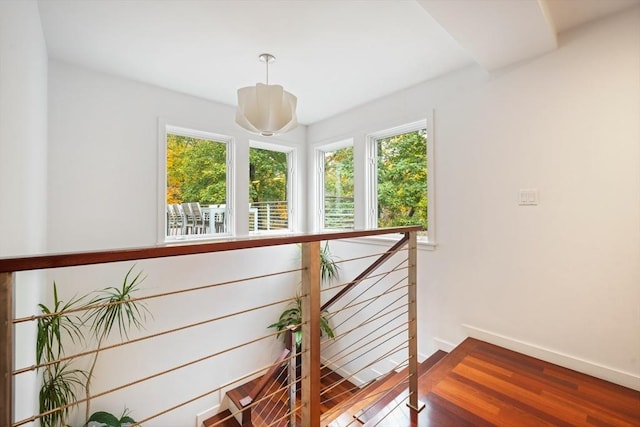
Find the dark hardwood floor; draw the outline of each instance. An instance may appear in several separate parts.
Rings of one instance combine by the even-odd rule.
[[[467,339],[437,365],[420,378],[419,398],[426,406],[419,414],[411,416],[406,405],[407,392],[399,396],[373,419],[368,421],[364,426],[387,426],[391,427],[414,426],[426,427],[471,426],[503,426],[507,427],[544,426],[617,426],[640,427],[640,392],[606,382],[586,375],[473,339]]]
[[[480,341],[469,338],[447,355],[440,352],[422,364],[419,371],[419,400],[426,406],[418,414],[407,408],[408,392],[404,386],[407,373],[390,374],[379,381],[359,390],[348,381],[325,396],[322,411],[325,422],[321,425],[335,427],[358,426],[409,427],[454,427],[477,426],[531,427],[550,426],[621,427],[640,427],[640,392],[623,387]],[[323,367],[323,387],[342,378]],[[393,395],[381,395],[380,389],[392,389]],[[245,393],[241,385],[238,395]],[[286,423],[276,422],[280,426]]]

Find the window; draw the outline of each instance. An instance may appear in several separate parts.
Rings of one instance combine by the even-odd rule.
[[[230,205],[232,190],[230,185],[231,167],[231,139],[223,136],[166,125],[165,134],[166,150],[165,225],[165,240],[172,240],[211,237],[222,235],[228,235],[231,231]]]
[[[293,230],[292,216],[293,210],[292,198],[293,192],[293,163],[294,151],[289,148],[265,143],[251,142],[249,153],[250,160],[249,171],[249,229],[251,233],[280,232]]]
[[[354,158],[353,145],[344,146],[340,143],[336,149],[331,146],[318,149],[318,166],[320,171],[319,202],[319,220],[321,229],[353,229],[355,212],[354,207]],[[351,140],[344,143],[352,144]]]
[[[414,225],[422,225],[428,231],[428,191],[427,187],[428,175],[426,120],[375,134],[369,137],[368,148],[369,163],[368,170],[368,211],[367,226],[375,228]],[[418,234],[423,238],[427,237],[427,231]]]

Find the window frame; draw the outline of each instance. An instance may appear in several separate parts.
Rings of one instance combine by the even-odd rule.
[[[174,243],[225,239],[236,234],[235,203],[235,172],[234,168],[235,146],[235,137],[206,130],[194,129],[199,126],[187,126],[174,124],[175,122],[159,118],[158,123],[159,147],[158,154],[159,158],[158,179],[158,201],[157,240],[158,244],[170,244]],[[204,139],[226,144],[226,213],[225,217],[226,233],[207,234],[173,237],[166,235],[167,225],[166,211],[167,207],[167,138],[168,134]]]
[[[342,140],[322,145],[315,147],[314,153],[316,169],[316,190],[315,188],[316,200],[315,219],[316,229],[322,231],[335,231],[344,229],[332,229],[325,227],[324,205],[325,193],[325,153],[349,147],[353,148],[354,166],[356,161],[355,152],[355,147],[354,138],[348,138]],[[356,225],[357,210],[355,206],[356,178],[354,169],[354,230]]]
[[[294,233],[298,228],[298,213],[296,208],[298,199],[296,176],[297,173],[296,168],[298,156],[298,151],[296,147],[271,143],[257,140],[249,139],[249,149],[254,148],[279,152],[286,154],[287,164],[287,191],[286,189],[288,216],[288,225],[287,229],[269,230],[255,231],[249,230],[249,236],[255,236],[274,235]],[[247,216],[247,221],[250,219]]]
[[[427,205],[428,227],[425,236],[418,236],[418,245],[431,249],[435,248],[435,225],[436,221],[435,214],[434,156],[435,150],[433,126],[433,114],[430,117],[401,125],[370,133],[366,135],[365,158],[365,227],[370,228],[378,228],[378,175],[377,152],[377,140],[415,131],[426,128],[427,180],[426,184],[428,201]],[[383,237],[386,241],[392,237]]]

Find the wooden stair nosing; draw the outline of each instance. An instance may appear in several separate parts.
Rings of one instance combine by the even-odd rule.
[[[362,423],[365,424],[373,419],[379,419],[378,414],[399,396],[407,389],[407,385],[404,381],[381,396],[371,405],[362,409],[356,418]],[[441,350],[438,350],[422,362],[418,367],[418,377],[420,378],[428,372],[449,354]]]
[[[349,417],[357,419],[362,422],[361,415],[365,413],[369,413],[367,419],[372,417],[377,412],[376,410],[370,411],[368,407],[369,405],[381,408],[391,401],[406,388],[406,384],[401,384],[408,372],[408,368],[405,368],[398,372],[392,371],[378,380],[364,387],[345,402],[337,405],[335,409],[323,415],[323,424],[327,424],[332,423],[346,413]],[[418,366],[418,376],[420,377],[428,371],[448,354],[442,350],[438,350]],[[383,400],[385,404],[377,404]],[[384,390],[380,391],[383,386]]]
[[[333,408],[322,415],[322,423],[326,425],[331,423],[342,415],[348,412],[352,412],[353,408],[356,406],[384,384],[390,378],[397,374],[394,370],[384,375],[380,378],[369,383],[357,391],[351,396],[349,398],[338,404]],[[350,413],[348,418],[352,419],[352,415]]]
[[[203,422],[204,427],[213,427],[211,426],[220,427],[241,427],[237,420],[232,416],[231,412],[227,409],[207,419]]]
[[[467,338],[450,353],[446,354],[431,367],[420,375],[420,379],[418,387],[418,398],[421,399],[429,393],[435,385],[441,381],[456,365],[462,361],[467,354],[477,348],[480,342],[471,338]],[[374,416],[367,419],[363,426],[369,426],[378,424],[389,412],[394,411],[391,402],[385,406],[376,411]],[[407,389],[406,393],[399,396],[403,399],[407,399],[409,395]]]

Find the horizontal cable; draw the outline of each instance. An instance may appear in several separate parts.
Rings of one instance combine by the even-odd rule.
[[[13,324],[16,324],[56,316],[63,314],[70,314],[100,308],[153,299],[168,296],[202,290],[239,283],[247,281],[282,275],[294,272],[302,271],[304,269],[295,269],[244,278],[189,288],[172,291],[146,296],[131,298],[125,301],[114,302],[90,305],[68,310],[19,318],[13,320]]]
[[[89,398],[80,399],[70,404],[64,405],[28,418],[15,425],[16,427],[36,420],[50,414],[76,406],[89,400],[104,396],[126,388],[131,386],[136,385],[161,376],[204,361],[265,339],[277,335],[278,331],[270,334],[251,340],[223,350],[191,361],[157,373],[119,386],[93,395]]]
[[[70,360],[92,354],[135,343],[162,336],[211,323],[238,315],[245,314],[249,312],[266,308],[286,302],[294,301],[297,297],[293,297],[258,306],[221,316],[179,327],[138,338],[99,348],[78,353],[55,360],[28,367],[22,368],[12,372],[13,376],[58,363]]]

